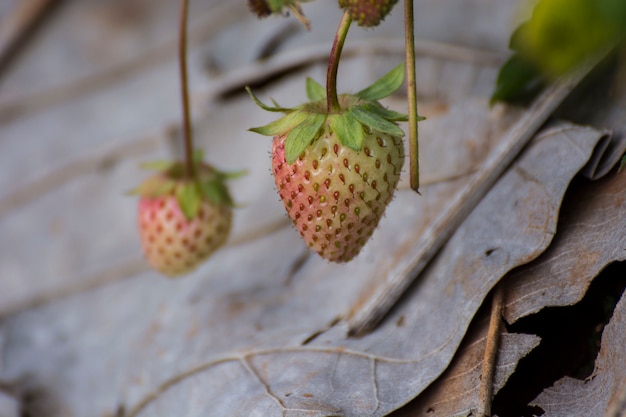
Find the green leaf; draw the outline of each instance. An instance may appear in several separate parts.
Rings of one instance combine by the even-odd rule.
[[[522,22],[512,33],[509,42],[509,49],[516,51],[519,51],[523,44],[523,33],[527,30],[528,22]]]
[[[150,197],[157,197],[162,196],[168,194],[174,190],[176,183],[174,180],[164,179],[155,184],[150,193]]]
[[[199,192],[197,183],[192,181],[179,184],[176,188],[176,195],[177,201],[183,213],[188,220],[192,220],[198,212],[201,202],[201,197]]]
[[[519,51],[547,76],[552,79],[567,72],[592,55],[617,39],[623,31],[622,25],[619,20],[614,20],[612,16],[619,15],[619,9],[611,6],[606,0],[541,0],[536,5],[530,18],[518,35]],[[608,11],[611,17],[607,16]]]
[[[311,78],[307,76],[306,83],[306,95],[310,101],[318,101],[326,99],[326,91],[324,87],[320,84]]]
[[[626,167],[626,156],[624,156],[621,160],[620,167],[618,168],[618,172],[622,172],[620,171]]]
[[[330,116],[329,123],[330,127],[341,143],[346,146],[356,151],[360,151],[361,150],[364,137],[364,132],[361,123],[356,119],[352,113],[348,111],[343,114],[338,114]]]
[[[400,88],[404,79],[404,64],[400,64],[392,70],[368,87],[355,94],[361,98],[368,101],[376,101],[389,96]]]
[[[522,103],[526,103],[533,99],[541,90],[547,81],[536,67],[518,53],[513,55],[504,63],[499,72],[496,84],[496,88],[491,98],[491,104],[497,101],[506,101]]]
[[[500,100],[526,104],[535,97],[547,82],[565,73],[605,47],[611,45],[626,35],[626,0],[539,0],[536,4],[530,19],[520,25],[511,35],[509,47],[516,52],[502,67],[498,77],[496,89],[492,96],[491,103]]]
[[[246,85],[245,89],[254,102],[261,108],[264,110],[271,112],[276,112],[289,113],[293,111],[294,109],[279,107],[274,101],[274,107],[269,106],[263,103],[256,97],[248,85],[247,87]]]
[[[154,176],[147,179],[137,187],[126,194],[130,195],[137,195],[145,197],[154,198],[165,195],[169,193],[174,189],[176,182],[165,177],[159,176]]]
[[[389,121],[398,122],[404,122],[408,121],[408,115],[397,112],[394,111],[373,103],[367,103],[360,106],[365,110],[372,113],[376,114],[381,117]]]
[[[380,132],[402,137],[404,134],[403,130],[399,128],[396,124],[389,121],[381,117],[374,113],[367,111],[359,106],[353,106],[348,109],[348,113],[352,113],[353,116],[364,125],[369,128]]]
[[[285,150],[286,160],[288,164],[292,164],[307,147],[319,134],[320,130],[325,122],[327,117],[326,114],[313,113],[308,115],[307,119],[290,131],[285,142]]]
[[[158,171],[166,171],[171,168],[174,163],[164,160],[154,160],[156,161],[152,161],[144,162],[139,165],[141,169],[147,170]]]
[[[304,121],[309,117],[309,113],[301,111],[295,111],[288,114],[279,119],[264,126],[249,129],[250,131],[267,136],[274,136],[280,134],[284,134],[288,132]]]

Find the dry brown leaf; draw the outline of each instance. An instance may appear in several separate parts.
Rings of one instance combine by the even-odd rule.
[[[564,203],[562,214],[554,241],[548,250],[532,263],[518,270],[507,278],[507,304],[505,310],[505,319],[511,324],[520,318],[536,312],[547,306],[563,306],[577,303],[584,295],[591,281],[610,263],[626,259],[626,175],[614,172],[601,180],[582,184],[571,191]]]
[[[545,412],[544,417],[605,417],[612,403],[618,401],[626,386],[626,331],[626,297],[622,296],[621,300],[617,304],[610,322],[605,328],[602,335],[601,348],[595,363],[596,367],[593,376],[584,381],[567,377],[558,381],[551,387],[544,390],[531,404],[541,407]]]
[[[137,160],[167,153],[168,132],[159,128],[177,108],[169,63],[122,79],[109,89],[50,107],[36,107],[2,127],[1,155],[7,155],[0,180],[23,187],[75,163],[80,167],[17,205],[5,204],[0,226],[0,279],[5,290],[0,295],[0,310],[15,311],[38,299],[48,303],[4,319],[0,331],[6,342],[1,378],[30,387],[39,397],[39,406],[56,416],[114,414],[121,403],[142,415],[310,415],[382,416],[404,404],[430,384],[448,366],[474,314],[493,285],[508,271],[540,254],[553,237],[560,200],[571,179],[585,163],[602,134],[594,130],[565,125],[543,132],[461,227],[413,291],[376,332],[360,339],[346,339],[346,323],[337,321],[357,304],[361,291],[382,278],[376,271],[384,270],[405,252],[451,197],[458,192],[519,113],[488,109],[488,101],[496,68],[457,57],[420,56],[418,77],[433,81],[424,85],[422,111],[430,119],[421,126],[423,170],[430,175],[421,199],[408,190],[401,190],[362,256],[349,265],[331,265],[309,254],[294,230],[286,226],[268,171],[269,141],[246,132],[241,127],[262,124],[266,116],[242,95],[196,114],[199,143],[226,168],[248,167],[252,174],[233,185],[237,199],[246,205],[238,213],[234,233],[239,245],[230,245],[184,281],[166,281],[152,272],[129,269],[114,282],[94,278],[139,259],[134,231],[134,201],[119,194],[129,188],[128,179],[140,177],[135,167]],[[390,58],[363,55],[342,62],[346,89],[365,84],[387,70]],[[287,75],[270,93],[282,102],[304,97],[303,72]],[[66,288],[77,295],[50,302]],[[80,293],[82,281],[100,287]],[[147,92],[167,90],[159,100]],[[34,129],[50,135],[37,135],[28,143]],[[40,167],[36,175],[31,174],[30,166]],[[147,125],[156,132],[146,135]],[[103,163],[95,170],[92,161]]]
[[[316,338],[311,337],[345,312],[372,266],[369,258],[339,268],[310,257],[292,277],[291,268],[305,250],[290,228],[237,248],[227,249],[189,279],[166,283],[148,274],[18,316],[6,322],[8,368],[4,375],[18,381],[27,369],[36,370],[38,382],[52,391],[52,397],[81,414],[94,408],[94,396],[101,400],[100,410],[113,410],[119,401],[132,405],[145,399],[147,406],[139,415],[168,414],[172,409],[188,410],[188,416],[210,408],[219,414],[310,415],[335,413],[348,416],[383,415],[410,400],[445,369],[482,299],[501,275],[514,266],[513,260],[524,260],[550,241],[553,227],[560,199],[571,177],[583,166],[600,134],[590,129],[562,126],[544,132],[500,182],[456,234],[410,297],[378,331],[361,339],[345,339],[345,326],[338,324]],[[408,202],[415,197],[408,191],[401,193],[388,216],[368,250],[381,250],[407,235],[406,225],[420,218]],[[90,401],[84,403],[83,382],[90,375],[98,375],[103,382],[89,385]],[[578,166],[545,163],[559,153],[562,161],[578,161]],[[64,379],[66,390],[56,391],[50,383]],[[530,213],[521,201],[542,202]],[[519,246],[519,236],[532,237],[532,245]],[[58,325],[49,326],[50,317],[57,317]],[[498,223],[496,212],[505,214]],[[445,183],[431,186],[442,190]],[[247,263],[237,261],[244,255]]]
[[[436,417],[467,416],[476,415],[481,382],[481,368],[485,354],[485,344],[490,321],[483,318],[473,323],[449,367],[436,381],[414,400],[405,407],[392,414],[390,417],[414,417],[421,416]],[[496,363],[494,383],[494,394],[498,392],[504,385],[509,377],[514,372],[519,360],[524,357],[539,344],[540,338],[534,335],[520,334],[511,334],[505,331],[500,334],[501,340]]]

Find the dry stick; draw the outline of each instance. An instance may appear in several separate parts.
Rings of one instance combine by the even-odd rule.
[[[498,285],[494,288],[490,321],[487,337],[482,369],[481,376],[481,383],[478,402],[478,417],[487,417],[491,416],[491,405],[493,397],[494,379],[501,333],[502,327],[502,316],[505,297],[503,285]]]
[[[387,279],[363,305],[361,309],[357,311],[348,319],[349,335],[354,336],[362,335],[372,330],[386,315],[413,282],[492,187],[532,138],[536,132],[565,98],[580,82],[614,47],[606,49],[571,72],[562,77],[547,88],[507,133],[496,147],[490,154],[482,167],[463,190],[455,196],[447,208],[430,226],[422,235],[420,240],[409,255],[399,262],[387,274]]]
[[[408,106],[409,124],[410,168],[410,185],[413,190],[419,193],[419,157],[418,134],[418,114],[417,103],[416,80],[415,48],[414,33],[414,23],[413,0],[405,0],[405,43],[407,83],[407,94]]]
[[[16,3],[6,16],[5,18],[0,21],[0,72],[3,72],[29,35],[32,31],[47,13],[56,3],[60,3],[60,0],[23,0]]]
[[[190,115],[189,95],[188,91],[187,60],[187,27],[188,5],[188,0],[180,0],[179,33],[179,66],[181,86],[182,112],[184,140],[185,148],[186,174],[191,179],[194,175],[193,152],[193,142]]]

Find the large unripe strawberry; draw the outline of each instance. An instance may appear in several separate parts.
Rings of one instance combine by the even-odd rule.
[[[159,162],[148,165],[162,172],[151,177],[132,192],[141,196],[138,207],[138,225],[141,242],[145,258],[152,267],[165,275],[172,277],[182,275],[192,271],[225,243],[228,238],[232,221],[232,200],[224,183],[228,174],[221,173],[209,165],[199,162],[195,163],[195,171],[190,178],[182,163]]]
[[[313,142],[293,164],[288,164],[285,157],[285,135],[276,136],[273,141],[272,162],[277,189],[288,213],[303,238],[312,249],[328,260],[336,262],[347,262],[358,254],[377,226],[381,217],[392,198],[398,182],[404,161],[404,150],[401,137],[377,132],[364,135],[362,151],[356,151],[341,144],[334,132],[326,132],[323,136]]]
[[[284,117],[268,125],[250,130],[273,137],[272,163],[277,189],[289,216],[307,244],[322,257],[334,262],[347,262],[358,254],[377,226],[394,194],[404,161],[403,132],[395,123],[406,120],[406,116],[382,107],[377,101],[397,90],[403,82],[403,67],[399,66],[371,86],[354,95],[343,94],[338,97],[339,111],[328,111],[325,89],[311,79],[307,79],[307,94],[311,101],[293,109],[266,106],[250,95],[263,109],[287,113]]]

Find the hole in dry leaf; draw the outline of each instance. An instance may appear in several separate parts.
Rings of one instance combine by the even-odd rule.
[[[489,256],[499,248],[490,248],[485,251],[485,256]]]
[[[619,262],[609,266],[593,281],[583,299],[575,305],[564,307],[548,307],[536,314],[521,319],[512,325],[507,326],[509,332],[514,333],[536,334],[542,338],[540,345],[527,356],[520,361],[515,372],[494,398],[492,411],[500,417],[529,417],[543,415],[543,410],[538,407],[529,407],[529,403],[546,388],[551,386],[558,380],[566,376],[583,380],[593,373],[604,327],[609,322],[616,304],[622,295],[626,286],[626,262]]]

